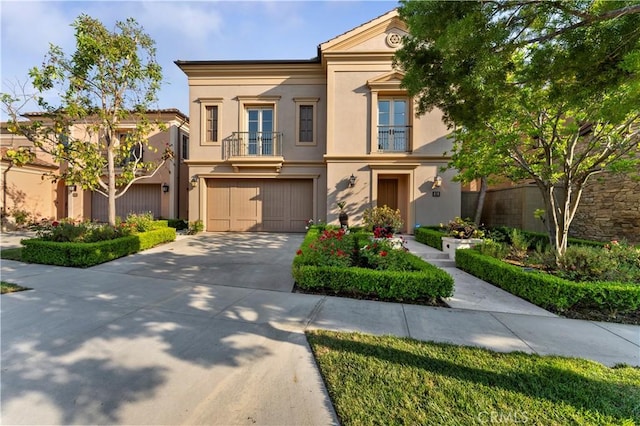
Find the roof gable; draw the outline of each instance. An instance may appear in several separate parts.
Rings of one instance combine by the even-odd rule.
[[[401,37],[407,34],[407,26],[400,20],[397,9],[393,9],[385,14],[338,36],[319,45],[319,49],[321,53],[352,51],[365,50],[363,51],[382,50],[387,49],[391,51],[398,47],[398,38],[391,36],[392,33]],[[377,38],[386,40],[386,45],[380,42],[376,43],[373,40]]]

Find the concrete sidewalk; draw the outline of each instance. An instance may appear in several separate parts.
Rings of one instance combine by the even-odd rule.
[[[458,289],[450,303],[458,308],[439,308],[299,294],[239,286],[214,285],[197,281],[195,272],[181,277],[144,276],[121,261],[87,269],[76,269],[2,261],[2,279],[35,289],[1,297],[2,359],[2,424],[337,424],[337,420],[303,333],[311,328],[393,335],[507,351],[576,356],[612,365],[623,363],[640,366],[640,327],[636,326],[566,319],[511,299],[495,302],[493,286],[489,289],[454,270]],[[202,250],[203,237],[197,244],[173,243],[153,250],[170,252],[180,246],[181,255],[188,256],[188,250]],[[428,258],[437,254],[409,240],[410,248]],[[134,266],[151,257],[140,254],[128,259]],[[155,265],[160,270],[169,265]]]

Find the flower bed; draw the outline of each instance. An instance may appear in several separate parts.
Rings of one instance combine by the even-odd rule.
[[[348,234],[341,230],[323,230],[311,227],[294,259],[292,270],[295,281],[300,288],[307,289],[323,290],[336,294],[380,298],[401,301],[409,301],[450,297],[453,293],[453,280],[451,276],[437,267],[433,266],[403,249],[393,249],[390,244],[383,241],[372,241],[370,233],[361,232]]]
[[[173,228],[166,227],[114,239],[90,243],[76,242],[57,242],[34,239],[22,240],[21,243],[24,247],[22,253],[22,260],[26,262],[73,267],[89,267],[144,250],[166,242],[175,241],[177,231]]]
[[[575,282],[542,272],[530,271],[483,254],[476,250],[458,250],[456,254],[456,266],[461,269],[481,279],[500,287],[541,307],[560,313],[577,314],[572,316],[580,316],[580,312],[592,310],[598,310],[606,317],[613,320],[620,315],[629,314],[633,319],[640,309],[640,285],[631,283],[613,282]]]

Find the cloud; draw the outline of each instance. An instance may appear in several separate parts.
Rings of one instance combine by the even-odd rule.
[[[214,2],[143,2],[139,12],[139,21],[148,32],[153,33],[166,32],[177,39],[186,38],[186,42],[204,41],[211,36],[220,32],[223,24],[223,19]]]

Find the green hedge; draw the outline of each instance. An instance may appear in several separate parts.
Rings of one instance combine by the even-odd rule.
[[[306,289],[323,289],[339,293],[358,294],[402,301],[426,298],[449,297],[453,295],[454,282],[452,277],[444,271],[424,261],[411,253],[405,253],[415,271],[392,271],[376,270],[357,267],[333,267],[309,264],[303,255],[296,256],[293,261],[292,271],[294,279],[299,287]],[[321,232],[319,228],[311,227],[301,245],[299,250],[303,250],[315,241]],[[368,238],[370,233],[356,232],[355,239]]]
[[[442,237],[446,236],[446,232],[444,232],[438,227],[418,227],[420,228],[415,228],[414,233],[415,240],[419,242],[442,251],[443,248],[442,243]]]
[[[534,271],[530,272],[526,271],[521,268],[482,254],[475,250],[457,250],[456,255],[456,266],[461,269],[479,278],[495,285],[515,295],[523,298],[543,308],[555,310],[560,312],[576,308],[593,308],[602,309],[615,313],[625,313],[640,310],[640,285],[628,283],[610,282],[574,282],[541,272]]]
[[[22,240],[21,243],[24,247],[22,253],[22,260],[26,262],[74,267],[87,267],[106,262],[153,247],[164,242],[174,241],[176,237],[175,228],[161,227],[150,231],[115,239],[93,243],[61,243],[34,239]]]

